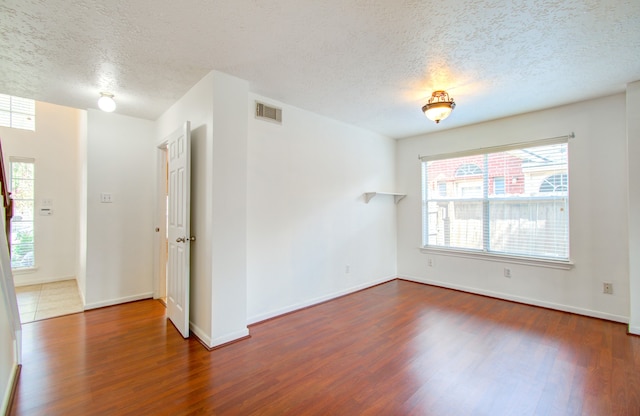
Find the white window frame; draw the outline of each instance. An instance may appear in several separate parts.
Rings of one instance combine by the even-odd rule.
[[[35,158],[14,157],[10,157],[9,176],[10,174],[9,183],[11,184],[12,200],[13,200],[12,204],[14,208],[14,216],[11,221],[11,239],[10,241],[12,257],[12,269],[14,272],[27,271],[37,269],[35,252],[36,242],[36,223],[35,219],[36,215],[36,197],[35,193],[36,181]],[[33,231],[33,240],[31,244],[33,245],[33,264],[26,267],[13,267],[13,260],[14,251],[13,240],[13,224],[19,223],[21,222],[31,222]],[[29,163],[33,165],[34,174],[33,177],[33,199],[16,199],[13,193],[14,184],[13,169],[13,163]],[[31,201],[33,217],[29,220],[25,221],[15,221],[16,215],[15,210],[16,202],[20,201]]]
[[[31,131],[35,131],[35,100],[3,94],[0,94],[0,126]]]
[[[568,270],[574,266],[570,258],[570,240],[567,247],[569,251],[566,259],[562,259],[492,252],[487,249],[488,237],[485,233],[482,238],[483,242],[481,250],[449,247],[440,245],[429,245],[429,213],[427,208],[428,200],[428,187],[425,183],[426,171],[426,162],[437,160],[450,159],[468,156],[476,156],[519,149],[563,143],[568,143],[573,134],[557,137],[548,139],[502,146],[491,147],[453,153],[420,157],[422,167],[421,171],[422,193],[422,241],[421,252],[434,254],[478,259],[555,268]],[[483,175],[485,190],[482,198],[473,198],[474,200],[483,201],[483,229],[486,234],[486,224],[488,213],[487,207],[489,202],[487,195],[489,173]],[[436,198],[441,189],[435,189]],[[567,228],[569,225],[569,216],[567,216]],[[570,173],[567,168],[567,175]]]

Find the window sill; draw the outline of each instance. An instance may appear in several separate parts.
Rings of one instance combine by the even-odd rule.
[[[574,263],[571,261],[566,261],[547,259],[539,259],[480,252],[474,252],[465,250],[449,249],[426,247],[421,247],[420,251],[424,253],[474,259],[515,264],[551,268],[565,270],[569,270],[574,267]]]
[[[38,271],[38,267],[32,267],[28,268],[22,268],[12,269],[12,274],[14,275],[18,275],[25,274],[34,273]]]

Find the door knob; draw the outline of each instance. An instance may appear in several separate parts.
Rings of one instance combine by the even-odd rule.
[[[181,243],[179,242],[184,242],[187,240],[183,237],[179,237],[181,238],[178,238],[177,237],[176,242]]]

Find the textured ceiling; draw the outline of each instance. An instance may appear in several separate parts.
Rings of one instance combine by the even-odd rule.
[[[100,90],[114,93],[118,106],[117,113],[154,120],[213,68],[250,81],[251,91],[395,138],[469,124],[624,91],[626,84],[640,79],[640,0],[437,0],[252,0],[221,1],[115,0],[103,1],[33,0],[1,0],[0,5],[0,92],[78,108],[95,108]],[[419,110],[434,89],[447,89],[458,105],[451,116],[436,127]]]

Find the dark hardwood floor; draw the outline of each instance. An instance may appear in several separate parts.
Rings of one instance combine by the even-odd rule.
[[[165,307],[158,301],[142,301],[26,324],[23,328],[24,346],[23,365],[11,414],[17,415],[373,415],[640,415],[640,337],[626,335],[626,325],[403,281],[395,281],[252,326],[250,338],[210,352],[194,339],[184,340],[165,318]]]

